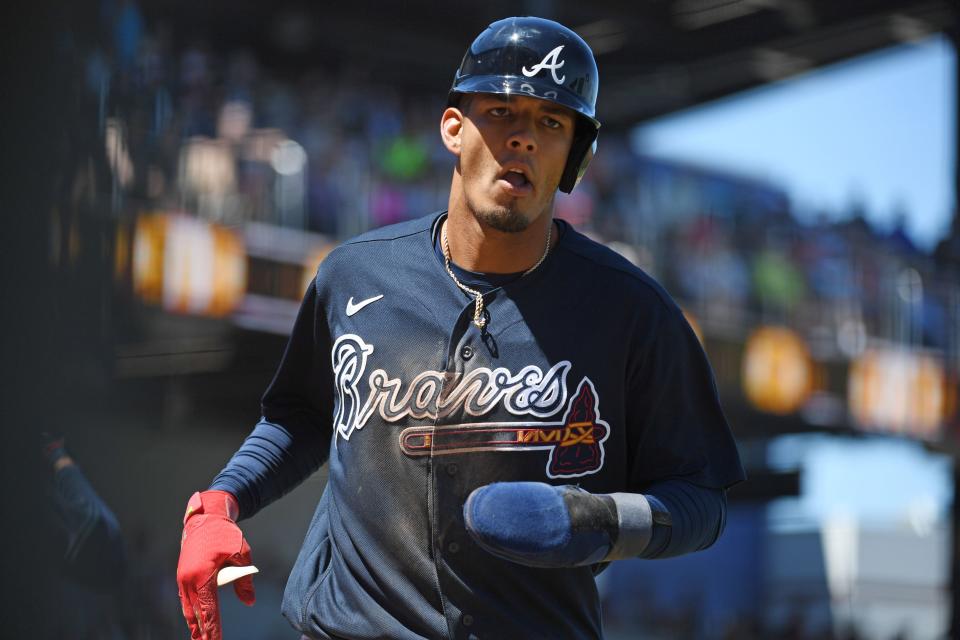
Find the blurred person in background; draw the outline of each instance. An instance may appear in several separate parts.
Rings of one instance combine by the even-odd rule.
[[[622,257],[585,237],[553,215],[556,192],[573,190],[593,156],[599,125],[594,113],[599,79],[593,54],[581,38],[560,24],[537,18],[510,18],[493,23],[476,39],[461,62],[439,127],[444,146],[455,158],[447,210],[365,234],[338,247],[325,259],[306,293],[282,362],[262,401],[263,418],[206,492],[196,492],[187,503],[177,576],[183,614],[194,639],[222,637],[216,578],[222,567],[250,565],[251,549],[236,523],[284,495],[328,461],[329,478],[286,588],[282,612],[304,638],[530,638],[601,637],[603,632],[594,575],[614,559],[671,557],[711,546],[723,530],[726,489],[744,476],[706,357],[677,305],[657,283]],[[236,580],[233,591],[246,605],[255,602],[251,576]]]
[[[52,615],[36,622],[43,631],[37,637],[76,638],[80,640],[110,640],[130,637],[122,631],[119,602],[126,574],[126,557],[124,541],[115,515],[99,495],[66,449],[64,436],[44,432],[42,436],[42,452],[50,471],[46,494],[48,539],[44,543],[58,556],[61,580],[50,589],[53,610]]]

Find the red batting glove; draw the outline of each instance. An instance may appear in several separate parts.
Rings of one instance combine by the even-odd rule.
[[[217,591],[217,572],[228,565],[242,566],[252,564],[249,546],[235,522],[240,510],[235,497],[226,491],[211,490],[192,494],[184,518],[184,525],[177,574],[178,589],[184,616],[190,629],[192,640],[222,640],[222,634]],[[235,581],[233,586],[237,596],[245,605],[252,606],[255,599],[252,576],[246,576]]]

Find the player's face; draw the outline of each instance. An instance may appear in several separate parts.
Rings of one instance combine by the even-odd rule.
[[[575,115],[573,111],[550,102],[523,96],[504,96],[493,94],[470,94],[463,105],[463,117],[459,133],[458,164],[464,200],[469,208],[480,221],[500,231],[511,232],[523,231],[542,214],[551,210],[573,138]]]

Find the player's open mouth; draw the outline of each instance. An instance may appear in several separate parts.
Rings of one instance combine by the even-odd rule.
[[[533,185],[524,171],[518,168],[511,168],[504,172],[497,181],[510,195],[525,195],[533,191]]]

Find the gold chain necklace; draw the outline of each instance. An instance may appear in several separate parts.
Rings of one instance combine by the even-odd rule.
[[[454,282],[461,290],[475,298],[475,309],[473,323],[482,331],[486,325],[486,320],[483,316],[483,294],[479,291],[468,287],[459,281],[450,266],[451,259],[446,229],[446,222],[445,220],[442,229],[442,246],[445,262],[445,267],[447,272]],[[549,254],[553,223],[552,220],[549,225],[544,252],[536,263],[520,276],[524,277],[532,272],[540,266]]]

